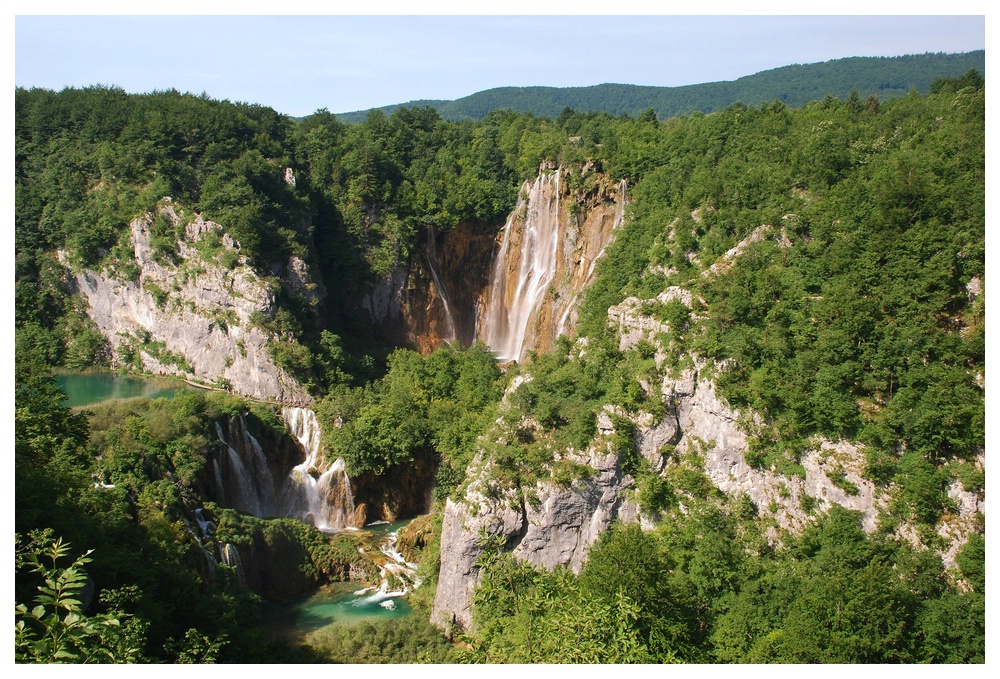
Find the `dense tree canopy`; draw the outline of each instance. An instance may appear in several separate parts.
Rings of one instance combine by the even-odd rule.
[[[622,117],[563,108],[556,118],[494,110],[477,122],[448,123],[432,108],[401,109],[346,126],[325,110],[298,122],[264,107],[166,91],[134,96],[114,88],[16,90],[15,167],[15,520],[21,569],[16,579],[21,659],[44,658],[43,631],[89,624],[67,653],[89,654],[97,637],[127,659],[249,661],[287,659],[258,626],[260,603],[223,567],[211,583],[199,569],[204,556],[185,523],[202,500],[215,422],[240,413],[273,430],[281,426],[269,409],[228,396],[193,394],[70,412],[52,382],[50,369],[108,364],[108,345],[70,292],[56,250],[64,250],[72,266],[129,268],[129,222],[170,196],[177,209],[220,222],[262,277],[274,277],[294,254],[320,271],[328,298],[321,309],[281,290],[274,316],[260,321],[274,332],[273,358],[314,392],[328,452],[344,458],[352,474],[380,475],[419,462],[437,465],[436,501],[458,496],[477,452],[494,462],[494,475],[510,487],[532,488],[542,478],[570,486],[590,471],[553,453],[588,446],[605,405],[663,415],[652,344],[622,352],[607,323],[607,308],[632,295],[648,300],[673,284],[692,290],[695,302],[647,305],[669,327],[667,371],[703,358],[729,405],[760,416],[749,429],[748,463],[801,474],[800,454],[818,436],[866,443],[866,478],[894,492],[887,514],[870,536],[859,528],[857,515],[835,507],[802,534],[771,541],[749,498],[727,497],[709,482],[695,454],[656,474],[635,451],[631,421],[615,414],[613,446],[646,514],[662,518],[654,531],[618,525],[600,537],[581,573],[544,572],[514,560],[502,544],[486,545],[472,631],[458,650],[431,643],[422,657],[407,647],[380,655],[356,637],[319,640],[331,657],[526,662],[982,662],[985,652],[985,540],[975,533],[947,573],[933,551],[914,550],[894,533],[904,522],[935,548],[937,521],[952,508],[951,483],[984,494],[985,404],[985,88],[973,72],[894,99],[830,96],[793,109],[780,100],[663,120],[656,109]],[[594,168],[629,183],[630,216],[603,258],[580,313],[580,344],[561,337],[551,351],[503,373],[486,347],[445,347],[425,357],[405,348],[375,346],[358,302],[371,285],[410,260],[427,228],[448,230],[463,222],[501,226],[521,184],[544,164]],[[236,544],[279,543],[303,573],[339,557],[338,547],[304,525],[261,522],[219,508],[220,529]],[[78,619],[30,607],[46,578],[63,578],[73,600],[84,568],[100,595]],[[172,225],[153,223],[155,246],[168,259],[177,245]],[[399,625],[394,634],[425,644],[427,627]],[[531,376],[498,407],[515,375]],[[566,176],[572,192],[589,181],[576,171]],[[128,628],[101,637],[114,619]]]

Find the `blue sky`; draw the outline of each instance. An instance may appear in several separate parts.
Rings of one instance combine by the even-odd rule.
[[[207,94],[214,98],[259,103],[298,117],[323,107],[341,113],[418,99],[453,99],[497,86],[578,86],[612,82],[670,86],[734,79],[773,67],[853,56],[892,56],[910,53],[966,51],[985,48],[986,33],[984,16],[412,16],[386,14],[377,16],[17,16],[14,21],[15,85],[56,89],[101,83],[117,85],[132,93],[169,88]],[[208,11],[225,5],[180,2],[170,6],[176,11]],[[315,5],[292,2],[278,6],[285,11],[317,11]],[[612,3],[577,2],[567,7],[613,9]],[[106,3],[105,11],[136,11],[136,4]],[[540,5],[514,2],[504,6],[523,11]],[[249,3],[239,5],[244,11],[277,6]],[[21,11],[39,12],[47,3],[34,3]],[[386,11],[386,3],[377,3],[368,11]],[[559,11],[559,3],[549,4],[546,11]]]

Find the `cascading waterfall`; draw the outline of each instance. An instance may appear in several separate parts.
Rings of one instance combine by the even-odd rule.
[[[205,519],[202,508],[196,508],[195,513],[196,521],[199,527],[202,537],[209,538],[216,529],[216,525],[213,521]]]
[[[221,554],[221,562],[225,565],[234,568],[239,583],[241,587],[246,587],[246,575],[240,558],[238,549],[230,543],[223,543],[220,550]]]
[[[524,341],[533,313],[543,299],[556,273],[559,233],[559,197],[560,172],[541,173],[533,184],[523,186],[515,210],[505,224],[503,241],[494,266],[486,325],[487,331],[486,342],[496,354],[499,360],[521,360],[524,349]],[[509,281],[507,275],[507,262],[511,247],[517,247],[520,260],[516,280]],[[519,243],[514,243],[515,221],[520,214],[525,214]]]
[[[295,517],[311,523],[323,532],[333,532],[348,527],[355,511],[352,489],[343,458],[328,464],[321,453],[319,424],[314,412],[306,408],[291,407],[282,409],[282,415],[292,434],[300,443],[306,454],[304,461],[293,468],[282,482],[276,484],[260,443],[248,430],[243,417],[232,418],[226,428],[218,420],[215,424],[217,436],[225,448],[224,455],[212,461],[215,479],[228,505],[240,511],[262,518],[280,516]]]
[[[204,560],[206,572],[211,576],[216,572],[217,561],[213,553],[206,548],[203,539],[210,539],[212,533],[216,527],[214,522],[205,520],[201,508],[196,508],[195,513],[196,521],[199,529],[196,533],[192,528],[189,521],[185,518],[184,521],[185,530],[190,534],[197,545],[201,553]]]
[[[380,576],[381,582],[378,588],[371,587],[356,591],[355,595],[362,598],[357,599],[351,604],[358,606],[376,603],[385,608],[391,609],[395,608],[394,598],[402,597],[409,593],[411,586],[415,589],[420,586],[421,582],[416,576],[417,565],[406,561],[402,554],[396,548],[398,538],[396,530],[387,535],[385,541],[379,546],[379,550],[387,559],[384,564],[380,566]]]
[[[236,417],[231,420],[228,427],[228,435],[223,430],[221,423],[216,420],[215,427],[218,438],[225,445],[226,455],[215,468],[216,477],[220,487],[231,494],[228,500],[234,509],[260,517],[275,516],[276,509],[275,485],[260,443],[250,434],[242,417]],[[244,453],[242,455],[236,448],[237,444]]]
[[[333,532],[348,527],[355,510],[350,480],[347,474],[344,459],[338,458],[328,467],[321,450],[319,424],[314,412],[306,408],[290,407],[282,409],[282,416],[293,435],[306,451],[306,459],[290,471],[284,495],[284,513],[307,521],[323,532]]]
[[[441,280],[437,269],[436,238],[434,228],[430,226],[428,230],[427,249],[427,257],[429,270],[437,291],[438,296],[444,308],[446,322],[447,326],[446,330],[448,334],[445,340],[452,343],[457,337],[456,327],[447,291]]]

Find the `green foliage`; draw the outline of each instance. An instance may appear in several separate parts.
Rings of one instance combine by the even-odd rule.
[[[841,470],[833,473],[830,477],[831,482],[837,487],[844,491],[848,496],[856,496],[860,492],[856,484],[855,484],[848,479],[845,472]]]
[[[67,292],[67,275],[52,250],[67,247],[75,266],[102,267],[123,281],[138,278],[126,225],[171,194],[175,207],[220,221],[239,247],[222,250],[220,235],[206,237],[203,253],[229,267],[245,261],[270,276],[294,253],[322,272],[327,297],[323,330],[308,302],[279,291],[275,317],[256,319],[271,332],[273,359],[317,393],[327,452],[345,457],[352,474],[378,475],[414,462],[438,464],[438,500],[459,492],[479,437],[502,415],[497,437],[481,445],[501,480],[527,487],[543,477],[569,487],[590,471],[555,454],[590,446],[604,405],[663,415],[655,347],[649,341],[622,355],[607,323],[607,309],[632,294],[649,300],[674,283],[692,289],[695,304],[653,304],[647,311],[666,323],[667,366],[680,366],[687,351],[706,358],[729,405],[760,416],[747,458],[756,466],[804,476],[799,458],[814,435],[866,442],[866,476],[879,484],[896,483],[892,521],[914,521],[924,536],[953,505],[945,492],[953,478],[981,494],[986,480],[973,461],[985,445],[985,298],[965,286],[985,273],[985,92],[978,72],[932,84],[932,94],[879,99],[863,88],[793,109],[773,94],[706,115],[656,120],[671,109],[645,101],[633,118],[574,111],[563,104],[556,120],[496,110],[477,123],[445,123],[433,109],[401,109],[346,128],[324,110],[298,123],[262,107],[165,92],[134,96],[112,88],[16,91],[15,274],[15,528],[20,534],[45,527],[94,550],[92,577],[102,596],[94,615],[44,610],[18,610],[18,653],[87,653],[100,637],[104,654],[197,662],[268,659],[273,649],[260,634],[258,605],[223,568],[211,584],[197,571],[205,556],[186,528],[187,508],[203,501],[214,419],[252,412],[262,427],[278,427],[273,414],[233,397],[196,395],[91,408],[88,417],[65,410],[47,368],[107,362],[107,346]],[[579,578],[564,570],[546,573],[516,562],[498,544],[487,548],[465,660],[516,662],[923,662],[982,662],[985,655],[985,540],[975,534],[958,557],[962,577],[954,586],[933,557],[858,529],[856,516],[835,508],[801,536],[769,547],[747,496],[727,502],[705,476],[699,445],[673,456],[662,476],[650,473],[635,448],[630,419],[616,417],[609,444],[636,483],[641,509],[665,515],[655,534],[618,526],[600,538]],[[581,344],[559,339],[554,350],[503,376],[486,348],[442,349],[425,358],[404,349],[388,356],[385,379],[366,385],[384,357],[354,310],[371,283],[407,261],[428,226],[444,230],[463,222],[502,223],[520,184],[546,162],[581,165],[585,160],[629,184],[629,218],[601,261],[580,313]],[[342,578],[359,557],[349,537],[331,541],[300,522],[257,520],[209,506],[223,539],[280,551],[289,572],[310,581]],[[414,622],[317,636],[331,659],[438,661],[447,657],[438,637]],[[150,231],[156,258],[174,259],[182,225],[157,212]],[[185,361],[148,337],[124,338],[120,358],[137,365],[140,350],[189,372]],[[49,589],[69,604],[82,581],[78,561],[66,574],[51,560]],[[510,411],[496,410],[507,379],[521,370],[533,376],[512,394]],[[42,571],[17,574],[15,601],[28,601]],[[41,643],[45,627],[74,629],[63,651]],[[879,64],[942,62],[938,54]],[[589,178],[575,175],[569,189],[584,192]],[[731,262],[724,254],[742,241],[745,247]],[[857,489],[836,473],[833,480],[849,493]],[[161,304],[170,294],[152,287]]]
[[[803,476],[799,458],[812,436],[863,440],[868,446],[868,478],[882,484],[894,480],[904,488],[898,514],[931,526],[945,508],[941,465],[970,461],[985,441],[981,328],[982,295],[970,295],[965,285],[984,270],[984,93],[971,75],[958,84],[941,83],[928,97],[915,95],[871,105],[860,95],[842,102],[830,97],[795,110],[773,103],[756,108],[738,104],[716,114],[665,121],[656,131],[621,121],[603,147],[608,166],[630,178],[630,219],[602,259],[580,312],[580,332],[592,337],[607,334],[606,309],[630,295],[651,299],[669,283],[687,287],[705,302],[693,315],[680,305],[653,304],[647,312],[685,330],[681,345],[718,365],[717,384],[731,406],[761,415],[764,426],[752,438],[747,460],[754,466]],[[742,241],[745,246],[730,266],[719,257]],[[670,274],[650,276],[650,265],[669,268]],[[720,265],[712,275],[697,275],[713,263]]]
[[[326,626],[309,634],[305,642],[313,649],[313,653],[324,662],[353,664],[384,663],[404,664],[449,662],[452,646],[439,631],[416,614],[408,617],[383,621],[364,621],[356,623],[343,623]]]
[[[208,457],[215,445],[213,418],[247,413],[247,403],[226,395],[187,390],[170,399],[135,399],[95,406],[80,414],[61,407],[63,393],[53,386],[51,375],[29,355],[18,355],[16,375],[15,456],[15,528],[20,535],[51,528],[48,538],[35,541],[48,551],[58,533],[65,542],[93,545],[87,572],[99,599],[81,607],[80,618],[69,621],[86,626],[106,615],[119,621],[118,627],[95,626],[103,648],[93,659],[108,656],[156,661],[192,658],[224,662],[281,659],[280,647],[268,642],[260,624],[258,599],[235,586],[235,578],[205,579],[205,554],[188,529],[193,521],[186,508],[203,503]],[[30,602],[41,580],[23,568],[15,575],[15,601]],[[25,621],[25,643],[38,641],[40,620],[50,621],[50,612]],[[97,639],[84,629],[87,644]],[[274,416],[259,421],[274,424]]]
[[[84,615],[87,575],[83,567],[92,561],[88,556],[93,550],[75,558],[69,566],[60,566],[59,562],[70,555],[70,546],[59,538],[50,543],[42,544],[50,535],[35,534],[30,544],[18,549],[18,564],[41,577],[42,583],[38,585],[33,609],[22,603],[15,606],[15,662],[22,663],[100,662],[107,663],[137,662],[143,660],[141,650],[143,639],[129,639],[122,627],[120,618],[109,614]]]
[[[935,573],[941,570],[902,545],[879,537],[868,537],[858,528],[858,515],[836,507],[786,550],[761,563],[764,569],[760,577],[747,581],[735,595],[726,595],[720,602],[722,612],[711,635],[717,659],[727,662],[836,662],[841,663],[942,661],[952,652],[951,662],[982,662],[973,649],[979,644],[974,613],[957,611],[958,601],[971,599],[943,586]],[[945,610],[957,614],[950,638],[942,625]]]
[[[180,664],[215,664],[220,649],[228,643],[224,634],[217,639],[213,639],[200,633],[197,629],[192,628],[187,630],[182,640],[178,641],[171,639],[164,645],[167,652],[176,657],[176,662]]]
[[[656,660],[635,625],[640,607],[621,592],[613,593],[610,602],[587,595],[570,572],[561,569],[551,572],[539,571],[528,565],[519,563],[502,550],[502,542],[487,538],[488,545],[480,562],[482,579],[474,598],[475,635],[468,637],[472,647],[457,656],[458,662],[556,663],[647,663]],[[667,653],[661,660],[672,661],[674,655]],[[574,639],[573,645],[565,643],[568,638]]]
[[[436,452],[442,456],[441,494],[450,492],[464,475],[465,468],[471,460],[475,441],[492,419],[491,415],[502,393],[501,374],[491,353],[479,344],[463,351],[445,345],[426,358],[410,350],[398,350],[389,357],[387,375],[373,387],[334,392],[317,409],[322,423],[327,449],[344,458],[351,474],[378,473]],[[343,418],[343,427],[331,426],[336,417]]]

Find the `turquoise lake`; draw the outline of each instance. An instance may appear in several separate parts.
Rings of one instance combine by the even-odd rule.
[[[56,375],[55,384],[67,394],[67,398],[62,404],[67,407],[87,406],[107,400],[140,397],[170,397],[179,390],[188,388],[175,381],[156,379],[152,380],[109,373],[89,373]],[[169,384],[177,384],[181,386],[165,386]]]
[[[408,616],[413,609],[401,596],[388,599],[377,596],[375,590],[359,594],[364,584],[354,583],[330,583],[310,595],[290,602],[265,604],[269,627],[284,636],[303,637],[308,633],[335,623],[356,623],[366,621],[382,621]],[[363,530],[372,533],[376,541],[408,524],[410,519],[396,522],[365,526]],[[381,605],[390,600],[391,604]]]
[[[266,608],[269,625],[288,634],[303,635],[334,623],[352,623],[392,619],[407,616],[412,610],[409,604],[401,598],[396,598],[380,600],[370,592],[362,595],[355,594],[363,586],[358,583],[336,583],[326,586],[308,597],[281,604],[268,604]],[[393,608],[387,608],[380,605],[384,601],[391,601]]]

